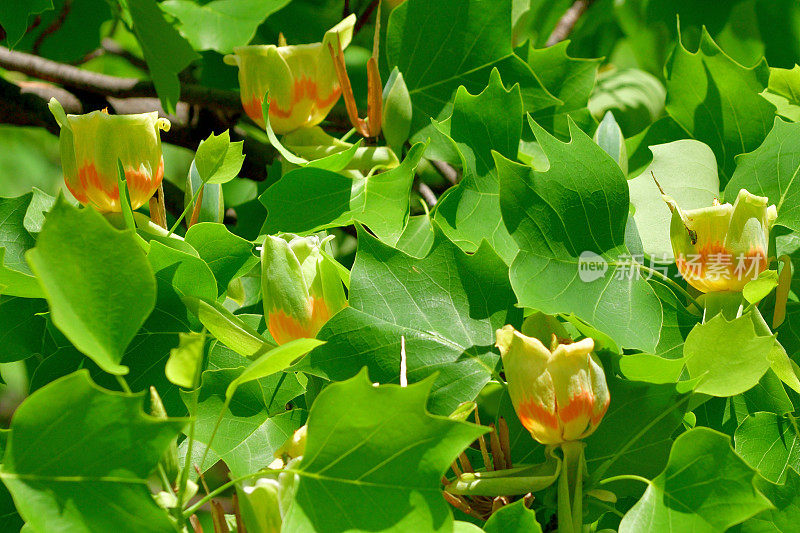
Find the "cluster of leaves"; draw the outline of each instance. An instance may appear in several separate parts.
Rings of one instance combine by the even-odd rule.
[[[291,489],[280,506],[286,531],[545,531],[553,529],[555,487],[501,508],[486,523],[453,508],[442,497],[442,477],[462,452],[479,466],[482,454],[471,444],[489,429],[452,414],[475,408],[485,423],[508,423],[513,463],[537,463],[545,453],[516,420],[505,387],[494,331],[536,310],[558,316],[573,334],[594,337],[608,378],[611,404],[601,426],[587,441],[586,521],[598,531],[793,531],[800,520],[800,433],[795,415],[800,408],[800,303],[793,278],[785,322],[773,333],[767,325],[776,297],[756,288],[751,307],[704,321],[672,264],[668,211],[650,174],[686,209],[710,205],[715,197],[732,202],[741,188],[769,198],[779,211],[770,253],[797,261],[800,238],[800,99],[800,66],[800,42],[793,3],[597,1],[573,29],[574,42],[543,46],[570,1],[408,0],[383,6],[382,68],[401,72],[411,101],[410,135],[393,148],[334,142],[315,152],[297,135],[280,140],[243,123],[257,141],[273,144],[279,154],[262,184],[236,177],[247,154],[225,134],[207,138],[181,173],[166,177],[183,189],[188,212],[203,193],[196,224],[174,236],[151,223],[144,213],[105,216],[39,190],[0,200],[0,361],[4,375],[23,368],[30,392],[0,435],[0,523],[2,531],[176,531],[198,508],[183,499],[187,478],[227,473],[216,496],[231,488],[242,502],[291,434],[307,423],[306,454],[281,474]],[[173,110],[180,97],[179,74],[191,63],[207,86],[235,88],[235,73],[223,66],[220,55],[249,42],[273,42],[281,31],[290,42],[313,42],[342,15],[342,2],[218,0],[59,1],[41,0],[0,5],[6,42],[67,63],[83,57],[99,44],[100,28],[115,16],[113,35],[142,56],[165,110]],[[275,346],[263,318],[259,248],[266,234],[332,234],[325,251],[339,260],[350,304],[327,322],[317,337]],[[448,162],[462,176],[430,208],[418,209],[414,183],[445,184],[430,162]],[[593,281],[578,275],[586,252],[607,266]],[[354,73],[372,38],[364,31],[348,51]],[[163,401],[163,410],[143,411],[151,387]],[[269,531],[268,525],[245,516],[247,531]],[[61,13],[64,17],[53,36],[39,37]],[[660,276],[649,259],[668,259]],[[320,143],[330,138],[318,130],[308,135]]]

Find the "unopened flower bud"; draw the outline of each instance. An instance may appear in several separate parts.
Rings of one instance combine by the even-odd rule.
[[[516,412],[522,424],[538,442],[548,445],[583,439],[595,431],[608,407],[610,398],[603,370],[593,357],[594,342],[590,337],[574,343],[562,344],[556,336],[552,351],[537,338],[526,336],[507,325],[497,331],[497,345],[501,353],[510,397]]]
[[[225,56],[226,64],[238,65],[241,101],[246,114],[264,128],[262,105],[265,94],[269,92],[269,118],[272,129],[280,135],[296,129],[316,125],[324,119],[342,94],[328,44],[346,48],[352,37],[356,16],[352,14],[327,32],[321,42],[308,44],[283,46],[267,45],[253,45],[234,48],[234,54]]]
[[[323,253],[322,244],[317,237],[299,237],[287,234],[286,238],[267,235],[262,249],[262,288],[265,317],[269,332],[279,345],[300,338],[313,338],[330,317],[347,305],[343,284],[335,260]]]
[[[161,184],[164,173],[164,163],[159,130],[169,130],[170,124],[168,120],[159,117],[157,112],[126,115],[111,115],[100,110],[81,115],[66,115],[58,102],[53,98],[48,104],[60,127],[60,148],[62,165],[66,186],[75,198],[84,205],[90,205],[103,212],[121,212],[118,182],[118,161],[123,165],[132,209],[136,209],[148,201]]]

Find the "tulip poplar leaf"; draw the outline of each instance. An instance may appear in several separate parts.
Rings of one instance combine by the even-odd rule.
[[[536,519],[535,512],[525,506],[524,500],[521,499],[511,504],[501,507],[498,511],[494,512],[484,525],[483,530],[487,533],[541,533],[542,529]]]
[[[756,385],[770,367],[769,354],[775,342],[775,336],[756,334],[752,312],[729,321],[721,312],[704,323],[695,326],[687,337],[684,347],[685,364],[691,378],[697,378],[701,380],[695,391],[716,396],[732,396],[746,391]]]
[[[233,477],[239,477],[267,467],[274,459],[273,454],[305,421],[305,411],[297,408],[286,413],[286,405],[294,398],[303,393],[303,389],[294,374],[282,373],[240,384],[230,399],[226,401],[226,391],[234,380],[244,372],[242,368],[203,371],[201,387],[195,391],[181,393],[190,411],[196,418],[194,438],[201,446],[209,444],[214,454],[226,463]],[[213,466],[210,453],[204,464],[196,463],[202,472]]]
[[[54,9],[52,0],[27,0],[24,2],[3,2],[0,6],[0,25],[4,28],[6,35],[6,39],[10,48],[14,48],[24,35],[28,27],[30,16]]]
[[[247,45],[253,38],[259,25],[273,13],[283,8],[290,0],[215,0],[202,5],[188,0],[168,0],[159,4],[163,10],[180,21],[179,29],[195,50],[214,50],[220,53],[231,53],[235,47]]]
[[[258,257],[254,256],[252,243],[230,232],[224,224],[204,222],[193,225],[186,233],[185,240],[196,249],[201,258],[209,266],[216,280],[219,295],[224,293],[232,280],[246,273],[258,263]]]
[[[372,172],[363,177],[353,177],[324,169],[307,166],[290,171],[263,193],[260,199],[269,212],[262,231],[269,234],[284,232],[308,234],[327,228],[351,225],[356,222],[364,224],[384,241],[395,244],[405,228],[409,215],[409,195],[415,171],[425,149],[426,144],[418,143],[413,146],[399,166],[382,172]]]
[[[265,338],[254,329],[212,299],[208,301],[192,297],[184,298],[185,307],[192,312],[208,330],[215,337],[237,353],[246,357],[254,356],[265,352],[274,346],[273,342]]]
[[[478,94],[485,87],[493,68],[497,68],[506,84],[512,85],[519,82],[525,111],[532,112],[560,104],[560,100],[550,94],[530,67],[514,53],[511,41],[511,0],[416,0],[403,3],[392,11],[387,28],[387,56],[390,67],[397,66],[403,74],[413,106],[412,127],[412,139],[423,140],[427,134],[418,132],[423,128],[430,128],[430,117],[443,121],[450,113],[450,102],[455,91],[462,85],[471,94]]]
[[[800,121],[800,65],[795,65],[793,69],[774,68],[770,68],[769,82],[766,90],[761,93],[763,97],[777,107],[777,114],[792,122],[796,122]]]
[[[424,258],[415,258],[382,243],[363,230],[359,230],[359,247],[352,273],[348,306],[330,319],[317,336],[327,343],[314,350],[297,365],[297,369],[335,380],[350,378],[366,365],[375,381],[385,383],[399,381],[401,336],[405,338],[408,382],[420,381],[437,372],[430,400],[432,412],[449,414],[463,401],[472,401],[492,375],[500,357],[494,348],[496,329],[520,319],[507,277],[507,267],[488,245],[484,244],[472,255],[467,255],[446,238],[437,227],[432,248]]]
[[[775,113],[775,106],[759,95],[767,86],[769,77],[767,62],[763,59],[751,68],[745,68],[726,55],[714,41],[704,26],[698,52],[689,52],[680,41],[665,65],[667,94],[666,109],[670,116],[694,138],[709,145],[715,153],[719,168],[721,185],[725,186],[733,174],[736,166],[734,159],[736,155],[752,151],[762,142],[771,128]]]
[[[498,70],[493,68],[488,85],[479,95],[470,95],[464,87],[460,87],[456,93],[449,134],[461,159],[464,174],[460,182],[449,190],[440,198],[435,211],[435,218],[447,236],[467,252],[474,252],[485,238],[506,263],[511,263],[519,248],[509,234],[501,219],[499,199],[499,184],[492,151],[496,151],[509,159],[516,159],[522,130],[522,102],[518,84],[508,90],[504,87]]]
[[[620,533],[693,531],[699,533],[723,531],[769,508],[771,503],[755,486],[756,471],[746,464],[733,450],[728,436],[704,427],[699,427],[688,431],[677,438],[672,448],[667,466],[649,485],[644,495],[623,518],[619,528]]]
[[[527,61],[549,92],[562,101],[560,105],[533,114],[539,124],[559,137],[569,137],[568,117],[586,131],[594,129],[595,121],[587,107],[590,95],[594,89],[600,59],[572,58],[567,53],[567,48],[570,42],[566,40],[549,47],[540,49],[529,48]]]
[[[448,532],[453,530],[453,521],[449,506],[441,496],[440,478],[462,450],[487,430],[479,426],[429,414],[425,408],[434,377],[403,387],[391,384],[374,387],[365,369],[351,379],[327,386],[316,399],[309,415],[305,454],[296,468],[296,490],[282,527],[292,531],[380,531],[391,532],[414,531]]]
[[[244,161],[244,157],[242,153],[243,141],[231,142],[229,129],[218,135],[211,134],[208,138],[200,142],[194,161],[198,173],[203,182],[209,184],[222,184],[232,180],[238,175]]]
[[[34,192],[14,198],[0,198],[0,285],[6,286],[2,294],[31,298],[40,298],[44,297],[42,290],[25,259],[24,255],[35,243],[34,235],[28,228],[29,212],[31,208],[31,204],[36,196]]]
[[[173,26],[166,21],[158,3],[154,0],[126,0],[133,31],[137,37],[155,87],[165,111],[174,114],[180,96],[181,90],[178,74],[199,56]]]
[[[753,194],[767,197],[770,203],[776,206],[778,213],[775,223],[800,232],[800,179],[800,124],[792,123],[776,118],[772,129],[758,148],[738,158],[736,170],[725,190],[725,200],[734,200],[742,188]]]
[[[784,484],[775,484],[763,479],[756,479],[757,487],[770,501],[775,508],[764,511],[742,524],[741,533],[793,533],[800,521],[800,475],[795,469],[788,469],[786,480]]]
[[[661,302],[633,258],[625,243],[625,230],[628,217],[629,196],[627,183],[618,164],[585,134],[572,123],[570,143],[558,141],[530,119],[535,136],[551,163],[549,169],[542,171],[510,161],[495,154],[500,180],[500,203],[504,224],[521,249],[510,267],[510,279],[520,304],[550,314],[573,313],[626,347],[652,351],[658,345],[663,316]]]
[[[119,231],[113,228],[93,209],[76,209],[60,199],[50,212],[35,247],[25,255],[44,290],[50,308],[53,322],[75,346],[107,372],[115,374],[127,374],[128,368],[119,364],[126,348],[154,308],[156,297],[156,285],[154,275],[131,230]]]
[[[154,471],[161,456],[187,421],[183,419],[158,419],[142,413],[142,396],[108,391],[97,386],[90,379],[86,370],[81,370],[51,383],[34,393],[15,413],[0,475],[13,496],[22,517],[37,531],[102,531],[167,533],[175,531],[166,511],[156,505],[148,489],[148,476]]]
[[[656,384],[625,380],[607,375],[610,398],[609,408],[597,430],[586,439],[587,447],[585,451],[589,471],[599,478],[611,477],[620,474],[633,474],[649,478],[656,476],[666,464],[672,442],[672,436],[680,425],[687,410],[688,395],[679,391],[673,383]],[[609,484],[607,488],[620,496],[640,496],[645,487],[641,483],[626,480]]]
[[[790,470],[797,471],[800,467],[800,438],[788,417],[769,412],[758,412],[745,418],[737,428],[734,436],[735,448],[738,454],[765,478],[774,483],[784,483]]]

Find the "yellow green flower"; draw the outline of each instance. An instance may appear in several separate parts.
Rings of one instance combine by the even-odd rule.
[[[768,254],[769,232],[777,216],[775,205],[768,205],[768,198],[753,195],[743,188],[739,193],[733,205],[729,203],[712,205],[704,208],[684,211],[669,197],[664,197],[673,212],[670,229],[673,250],[678,270],[688,283],[703,293],[721,291],[741,291],[746,284],[768,267]]]
[[[341,91],[329,45],[337,49],[339,42],[344,49],[350,42],[356,17],[351,15],[325,33],[322,42],[287,46],[257,45],[238,47],[234,49],[234,54],[225,56],[225,63],[239,67],[240,96],[246,114],[263,127],[262,105],[265,94],[269,92],[269,117],[271,126],[276,133],[286,133],[302,127],[314,126],[322,121],[340,97]]]
[[[595,431],[608,408],[610,398],[603,369],[593,357],[594,341],[589,337],[574,343],[553,333],[548,348],[539,338],[526,336],[507,325],[497,331],[497,345],[501,354],[510,397],[515,410],[522,424],[539,443],[551,445],[583,439]]]
[[[147,202],[160,185],[164,174],[164,164],[159,130],[169,130],[170,121],[159,117],[157,112],[127,115],[113,115],[100,111],[79,115],[66,115],[58,101],[51,99],[49,106],[60,127],[60,148],[65,184],[74,197],[83,205],[91,205],[100,211],[121,211],[118,183],[118,162],[122,163],[129,192],[131,205],[134,210]]]

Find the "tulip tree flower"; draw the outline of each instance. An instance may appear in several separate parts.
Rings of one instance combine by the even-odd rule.
[[[579,533],[582,528],[583,477],[586,470],[582,439],[592,434],[598,426],[611,402],[603,369],[593,356],[594,342],[590,337],[573,343],[555,318],[538,313],[527,320],[524,328],[532,337],[522,334],[509,325],[497,330],[497,346],[500,351],[511,401],[522,424],[536,440],[550,448],[557,446],[562,450],[562,463],[558,481],[558,530],[565,533]],[[541,339],[549,340],[550,347],[545,346]]]
[[[299,237],[287,234],[286,238],[267,235],[262,251],[262,288],[265,317],[269,332],[279,345],[300,338],[313,338],[329,318],[347,305],[340,271],[334,260],[322,251],[323,243],[316,237]]]
[[[244,110],[248,116],[261,126],[265,126],[262,113],[262,105],[265,94],[269,92],[269,114],[270,124],[275,133],[282,134],[303,127],[313,126],[321,122],[340,97],[341,91],[334,62],[329,49],[329,45],[345,49],[351,41],[356,16],[352,14],[328,31],[321,42],[289,46],[255,45],[234,48],[234,54],[225,56],[225,63],[239,67],[240,94]]]
[[[668,196],[663,197],[673,212],[670,229],[672,245],[678,270],[688,283],[703,293],[723,291],[740,292],[748,282],[754,279],[768,267],[768,254],[769,232],[777,216],[775,205],[768,205],[768,198],[753,195],[742,188],[733,205],[726,203],[721,205],[717,202],[709,207],[684,211]]]
[[[160,186],[164,173],[164,164],[159,130],[169,131],[170,124],[167,119],[159,118],[157,112],[126,115],[111,115],[102,111],[96,111],[81,115],[66,115],[61,106],[55,99],[51,99],[49,107],[60,127],[60,147],[62,167],[67,188],[81,204],[90,205],[103,212],[121,212],[118,183],[118,162],[122,163],[129,192],[131,207],[135,210],[149,200]]]
[[[537,338],[525,336],[508,324],[497,331],[497,346],[500,350],[511,399],[520,421],[536,440],[543,444],[550,445],[583,439],[595,431],[604,415],[609,404],[610,398],[603,370],[593,357],[594,341],[590,338],[563,345],[555,337],[549,349]]]

